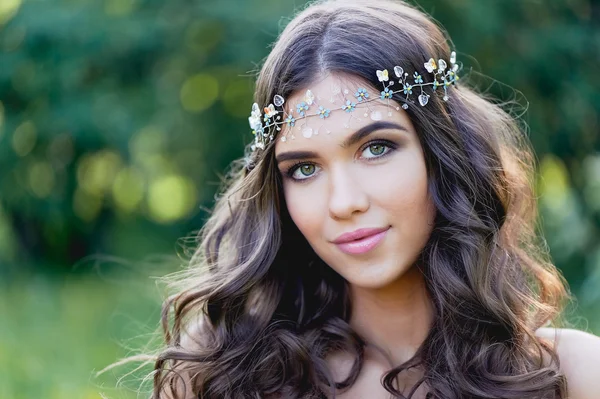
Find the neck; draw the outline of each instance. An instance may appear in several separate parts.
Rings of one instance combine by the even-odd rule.
[[[385,287],[374,289],[353,286],[349,287],[352,304],[352,315],[350,324],[359,335],[371,346],[379,351],[393,367],[403,363],[411,358],[425,339],[431,327],[434,314],[433,305],[426,289],[423,275],[414,265],[409,271],[393,283]]]

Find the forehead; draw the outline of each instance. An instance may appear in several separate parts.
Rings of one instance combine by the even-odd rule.
[[[334,72],[315,82],[306,88],[295,92],[286,99],[284,119],[290,116],[296,118],[294,126],[282,125],[282,129],[278,134],[274,151],[278,153],[287,149],[311,148],[334,142],[340,144],[354,132],[377,121],[390,122],[403,126],[409,132],[413,132],[414,128],[407,113],[393,100],[379,98],[385,86],[373,87],[371,83],[359,77]],[[312,105],[307,104],[307,93],[308,89],[312,93],[313,101]],[[304,113],[309,117],[301,118],[299,106],[304,106]],[[368,95],[369,102],[359,101],[364,95]]]
[[[298,100],[302,98],[306,89],[311,89],[314,93],[319,92],[325,95],[332,95],[339,94],[341,90],[346,89],[351,90],[355,90],[360,87],[366,88],[370,91],[377,90],[371,86],[371,83],[360,77],[341,72],[337,72],[327,72],[317,79],[303,90],[296,91],[289,96],[290,100]],[[350,97],[355,93],[349,92],[347,97]]]

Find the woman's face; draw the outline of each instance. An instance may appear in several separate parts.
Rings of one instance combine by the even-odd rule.
[[[356,101],[354,94],[359,86],[367,88],[371,97],[380,93],[359,80],[341,80],[339,76],[331,75],[310,87],[315,96],[316,105],[312,105],[307,114],[315,113],[319,104],[331,110],[328,118],[311,117],[296,122],[296,126],[287,131],[287,140],[283,143],[279,138],[275,145],[275,153],[283,180],[284,194],[290,216],[318,256],[352,285],[367,288],[381,288],[395,281],[410,269],[431,234],[435,213],[435,209],[428,194],[426,169],[422,149],[414,128],[406,112],[395,103],[379,99],[366,104]],[[335,244],[335,240],[343,234],[365,228],[388,229],[382,233],[354,244]],[[349,89],[346,97],[356,102],[356,109],[351,113],[340,110],[344,103],[340,94],[333,95],[335,86]],[[296,116],[296,104],[302,103],[305,90],[286,98],[286,109],[293,107]],[[319,133],[308,138],[304,137],[301,130],[304,123]],[[363,115],[367,112],[379,112],[382,117],[378,122]],[[311,154],[294,154],[300,152]]]

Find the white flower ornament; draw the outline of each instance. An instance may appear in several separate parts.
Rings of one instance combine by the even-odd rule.
[[[251,115],[249,118],[248,117],[250,126],[254,131],[259,130],[262,126],[261,115],[259,107],[257,103],[254,103],[252,107]]]
[[[434,59],[432,58],[430,58],[428,62],[424,64],[424,66],[429,73],[433,73],[433,72],[437,67],[437,66]]]
[[[404,72],[403,68],[399,66],[395,66],[394,68],[394,72],[397,78],[402,78]]]
[[[271,103],[268,107],[264,108],[264,111],[268,118],[272,118],[273,116],[277,115],[278,111],[276,109],[275,111],[275,106],[272,104]]]
[[[307,90],[307,91],[304,97],[304,103],[305,101],[307,105],[311,106],[314,102],[315,97],[311,90]]]
[[[389,75],[387,69],[383,70],[384,71],[378,70],[376,72],[377,76],[380,82],[388,81],[389,79]]]
[[[447,64],[443,59],[439,59],[441,60],[438,60],[438,67],[439,65],[438,73],[440,73],[446,70],[447,66]]]

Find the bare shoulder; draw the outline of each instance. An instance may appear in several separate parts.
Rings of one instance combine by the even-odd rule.
[[[548,340],[554,347],[558,355],[560,362],[560,367],[567,379],[569,399],[592,399],[597,398],[600,391],[600,337],[594,335],[583,331],[572,329],[541,328],[535,332],[538,337]]]

